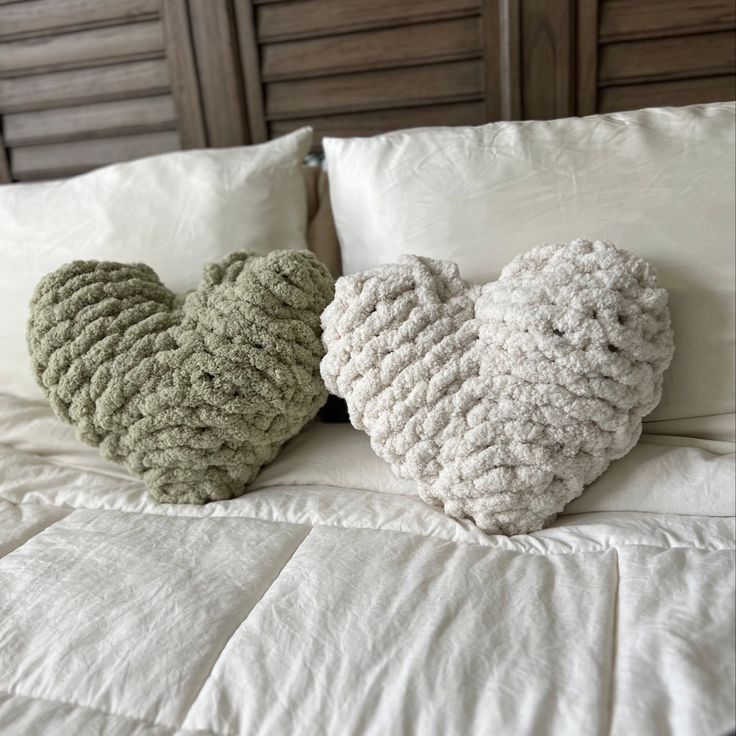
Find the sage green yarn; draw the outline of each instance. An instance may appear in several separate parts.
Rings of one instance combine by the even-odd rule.
[[[307,251],[276,251],[264,256],[238,252],[216,264],[206,266],[199,287],[183,297],[173,294],[147,265],[77,260],[42,278],[33,295],[27,337],[34,373],[58,417],[76,426],[80,438],[144,480],[156,501],[196,504],[239,496],[257,474],[320,408],[327,396],[318,368],[322,357],[320,314],[334,296],[334,283],[327,269]]]

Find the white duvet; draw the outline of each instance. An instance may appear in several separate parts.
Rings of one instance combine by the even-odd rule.
[[[728,444],[647,436],[545,531],[512,538],[489,536],[422,503],[411,484],[397,480],[369,448],[367,438],[347,425],[312,425],[259,477],[252,492],[236,500],[199,507],[156,505],[140,484],[78,442],[44,405],[0,397],[0,731],[3,735],[336,734],[566,734],[726,734],[736,723],[734,684],[734,457]]]

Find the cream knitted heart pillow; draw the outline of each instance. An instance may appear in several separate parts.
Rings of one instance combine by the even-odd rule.
[[[453,263],[405,255],[399,263],[337,280],[335,299],[321,316],[326,354],[320,368],[328,389],[346,399],[354,426],[369,433],[374,450],[403,478],[417,480],[422,498],[458,518],[469,517],[487,533],[519,534],[542,529],[615,459],[625,455],[639,439],[642,418],[660,402],[663,375],[674,352],[666,292],[658,287],[652,266],[609,243],[578,240],[569,244],[541,246],[512,260],[495,283],[472,287],[461,279]]]

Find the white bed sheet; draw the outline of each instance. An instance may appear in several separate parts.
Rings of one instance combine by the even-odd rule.
[[[160,505],[149,499],[142,484],[83,445],[42,405],[0,396],[0,733],[5,734],[427,734],[721,734],[736,724],[734,648],[734,447],[724,443],[647,436],[626,459],[618,462],[546,531],[512,538],[489,536],[422,503],[411,484],[397,479],[370,450],[366,437],[346,425],[315,424],[293,441],[242,498],[201,507]]]

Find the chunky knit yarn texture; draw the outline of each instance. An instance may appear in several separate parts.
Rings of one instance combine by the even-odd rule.
[[[274,458],[285,441],[297,433],[327,398],[318,368],[323,355],[319,315],[335,293],[329,272],[308,251],[276,251],[264,256],[236,252],[220,263],[206,266],[199,287],[185,296],[174,295],[147,265],[89,261],[75,261],[46,276],[37,287],[31,303],[28,343],[35,374],[58,417],[76,426],[80,438],[143,479],[156,501],[196,504],[239,496],[262,467]]]
[[[664,372],[672,359],[673,341],[665,291],[658,287],[652,266],[607,242],[575,241],[568,244],[541,246],[512,260],[495,283],[472,287],[460,278],[456,264],[412,256],[374,270],[337,280],[335,299],[321,317],[326,354],[320,367],[328,389],[346,399],[353,425],[369,433],[373,448],[403,478],[417,480],[422,498],[454,517],[471,519],[487,533],[517,534],[540,530],[616,459],[627,453],[639,439],[642,419],[660,400]]]

